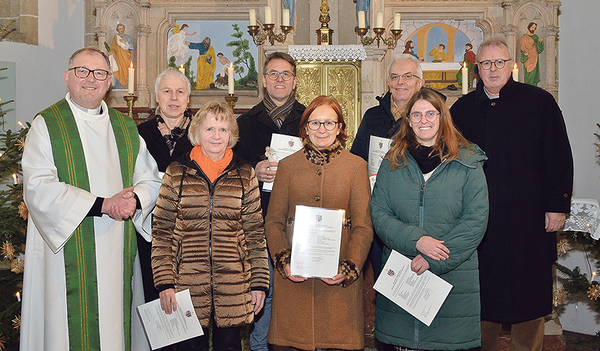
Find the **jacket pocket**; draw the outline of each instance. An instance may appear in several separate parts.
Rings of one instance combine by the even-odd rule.
[[[178,277],[180,272],[180,268],[183,258],[183,250],[182,245],[183,240],[182,238],[178,241],[177,245],[175,258],[176,270],[176,274]]]

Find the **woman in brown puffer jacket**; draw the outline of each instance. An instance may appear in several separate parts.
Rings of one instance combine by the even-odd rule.
[[[169,315],[177,306],[174,292],[189,289],[198,319],[205,330],[205,335],[187,340],[179,344],[178,350],[208,350],[209,341],[207,329],[212,319],[214,350],[241,350],[240,333],[241,326],[252,323],[255,315],[262,309],[266,291],[269,286],[269,276],[266,245],[258,185],[253,168],[232,152],[231,147],[237,142],[238,130],[236,121],[230,108],[220,102],[212,102],[205,105],[192,119],[189,130],[189,138],[194,147],[190,152],[169,166],[164,177],[157,202],[153,225],[152,264],[155,286],[159,291],[162,309]]]

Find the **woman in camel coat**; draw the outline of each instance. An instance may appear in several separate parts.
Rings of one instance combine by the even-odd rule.
[[[272,315],[268,341],[275,346],[292,347],[305,350],[324,349],[363,349],[364,343],[363,283],[362,269],[369,250],[373,234],[369,209],[370,191],[366,161],[342,148],[346,139],[344,119],[339,104],[332,98],[322,96],[315,99],[304,112],[300,124],[300,134],[304,145],[303,149],[284,159],[279,163],[265,224],[268,247],[280,274],[274,277],[274,285]],[[308,278],[291,276],[289,267],[293,225],[296,205],[345,210],[346,219],[342,235],[338,274],[331,278]]]

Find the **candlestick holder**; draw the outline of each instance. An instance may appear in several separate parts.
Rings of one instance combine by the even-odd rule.
[[[237,100],[238,102],[238,97],[233,94],[228,94],[230,95],[225,96],[225,100],[229,106],[230,106],[232,110],[234,110]]]
[[[401,29],[391,29],[390,32],[391,33],[390,37],[386,38],[383,37],[385,30],[384,28],[373,28],[373,32],[375,33],[375,37],[368,36],[367,33],[369,29],[367,28],[360,28],[356,27],[355,31],[360,38],[362,44],[366,46],[367,45],[371,45],[376,40],[378,49],[381,41],[391,50],[395,49],[397,42],[401,37],[402,31]]]
[[[263,45],[266,40],[268,40],[272,46],[276,41],[282,44],[286,41],[287,35],[295,28],[292,26],[288,26],[280,25],[281,33],[276,34],[274,31],[275,25],[272,23],[268,24],[263,24],[261,29],[259,25],[252,25],[248,26],[248,33],[252,36],[254,43],[258,46]]]
[[[138,99],[136,98],[138,97],[133,94],[128,94],[123,96],[124,100],[127,102],[128,108],[128,116],[132,118],[133,118],[133,108],[134,102]]]

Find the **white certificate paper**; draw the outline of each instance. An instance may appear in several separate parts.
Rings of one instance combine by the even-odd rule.
[[[306,277],[331,278],[338,273],[342,228],[345,212],[344,210],[334,210],[308,206],[296,205],[290,266],[292,275]]]
[[[391,139],[378,137],[371,135],[370,137],[368,159],[368,170],[372,190],[375,183],[377,173],[382,162],[388,150],[390,149]]]
[[[302,148],[302,142],[300,138],[292,136],[274,133],[273,132],[271,141],[270,148],[274,155],[276,161],[279,162],[284,158],[296,152]],[[263,183],[263,191],[272,192],[273,182],[268,183]]]
[[[396,251],[392,251],[381,273],[374,286],[374,289],[428,326],[430,325],[453,286],[428,270],[418,276],[410,267],[411,260]]]
[[[148,339],[153,350],[195,337],[203,335],[203,331],[193,306],[190,294],[189,289],[175,293],[177,302],[177,310],[168,315],[161,308],[159,299],[141,305],[137,307],[143,325]]]

